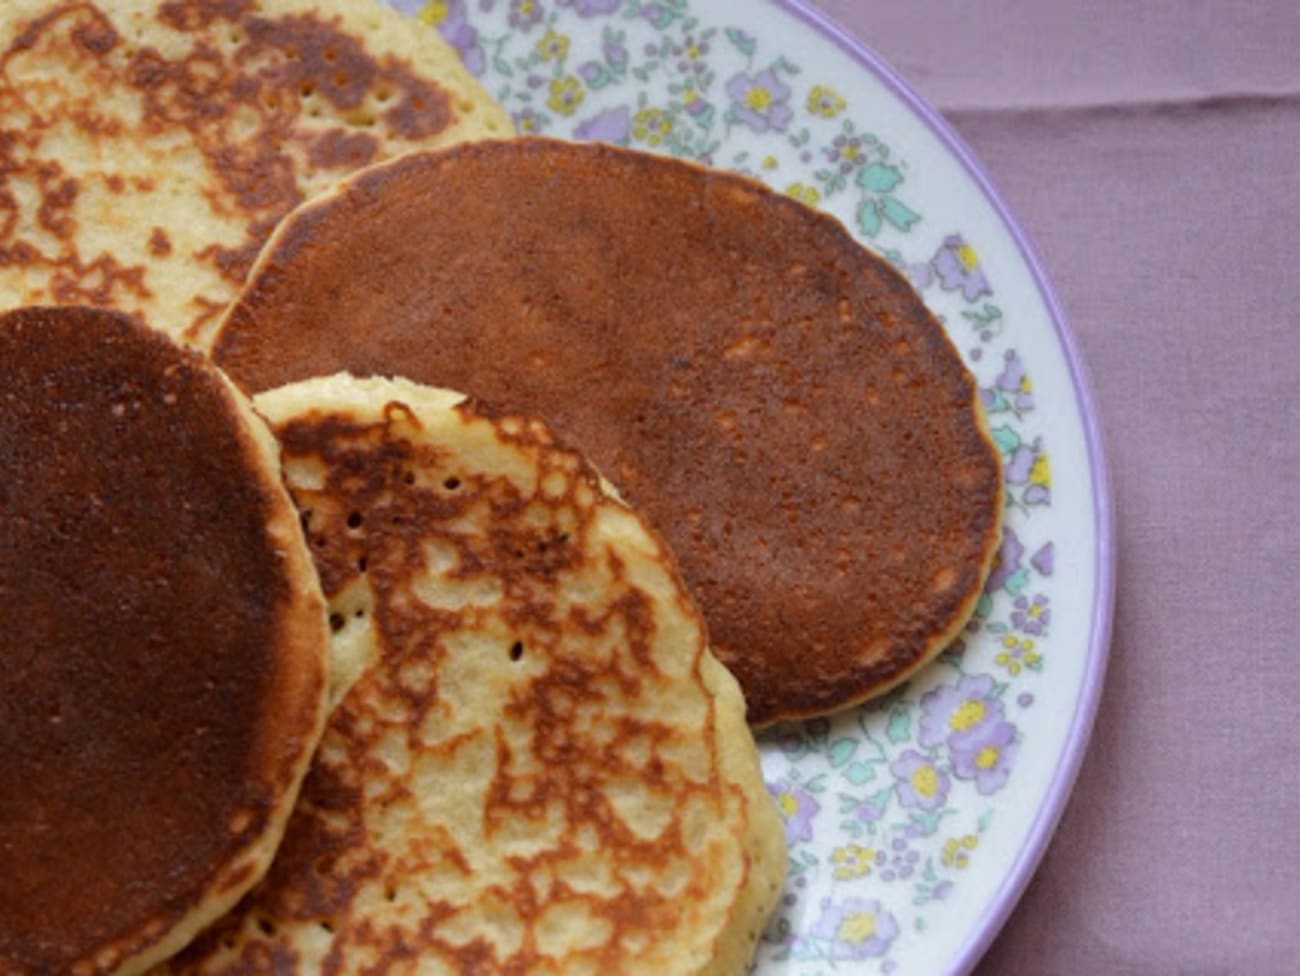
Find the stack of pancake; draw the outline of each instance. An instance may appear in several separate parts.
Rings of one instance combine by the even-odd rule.
[[[739,177],[609,147],[506,138],[510,122],[435,35],[366,0],[9,0],[0,22],[0,613],[0,973],[740,973],[747,965],[785,874],[784,831],[763,785],[751,726],[844,708],[905,680],[939,651],[968,617],[996,549],[1002,482],[971,379],[939,325],[898,274],[828,218]]]

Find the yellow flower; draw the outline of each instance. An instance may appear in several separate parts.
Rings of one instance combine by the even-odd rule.
[[[963,871],[970,862],[970,857],[962,848],[962,842],[955,837],[949,837],[944,843],[944,849],[940,856],[946,866]]]
[[[543,62],[553,60],[560,61],[564,60],[569,50],[570,42],[569,36],[557,33],[553,28],[548,28],[546,34],[537,42],[536,49]]]
[[[846,106],[844,98],[834,89],[827,86],[817,85],[810,90],[807,101],[807,108],[810,113],[827,118],[833,118],[842,112]]]
[[[963,870],[969,865],[969,856],[967,852],[976,846],[978,840],[972,835],[966,835],[961,838],[950,838],[945,842],[941,855],[942,862],[947,866]]]
[[[763,169],[770,170],[777,168],[779,163],[776,157],[772,155],[768,155],[763,159],[762,163]]]
[[[651,145],[658,145],[671,130],[673,124],[671,116],[659,108],[646,108],[641,110],[634,116],[632,129],[633,137],[638,140],[647,142]]]
[[[848,844],[834,849],[831,856],[831,861],[834,866],[834,878],[841,880],[845,880],[870,874],[875,853],[874,849],[855,844]]]
[[[448,0],[430,0],[419,12],[418,19],[435,27],[445,21],[449,14],[449,5]]]
[[[563,115],[572,115],[585,98],[585,92],[577,78],[571,75],[567,75],[551,81],[549,88],[548,106],[554,111]]]
[[[807,185],[800,182],[796,182],[787,186],[785,190],[786,194],[808,205],[813,205],[819,202],[821,198],[820,192],[816,187]]]
[[[1046,451],[1041,451],[1035,459],[1031,467],[1029,475],[1029,484],[1051,487],[1051,479],[1050,462]],[[1041,608],[1036,608],[1038,613],[1041,613]]]

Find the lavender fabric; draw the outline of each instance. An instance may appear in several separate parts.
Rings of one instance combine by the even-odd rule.
[[[1034,241],[1081,343],[1099,403],[1114,480],[1119,556],[1117,610],[1109,671],[1090,749],[1060,828],[1034,880],[978,974],[1292,974],[1300,971],[1300,723],[1300,397],[1300,5],[1291,0],[1185,3],[959,0],[816,0],[819,6],[882,55],[951,122],[976,153]]]

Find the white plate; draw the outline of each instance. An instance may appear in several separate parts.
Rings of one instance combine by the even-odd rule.
[[[972,968],[1004,921],[1042,854],[1071,787],[1094,714],[1107,650],[1113,582],[1110,504],[1098,432],[1075,343],[1026,240],[959,139],[869,50],[799,3],[736,0],[389,0],[397,7],[436,25],[515,118],[519,131],[611,141],[743,171],[838,216],[859,238],[904,269],[946,326],[978,379],[1006,465],[1008,488],[1002,558],[964,640],[904,689],[864,708],[764,734],[761,743],[766,779],[786,817],[791,859],[786,892],[759,948],[757,972],[765,974],[964,972]]]

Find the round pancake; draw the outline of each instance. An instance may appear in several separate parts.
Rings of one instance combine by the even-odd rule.
[[[172,974],[546,974],[732,976],[744,971],[786,870],[782,822],[763,784],[738,685],[707,650],[704,628],[664,546],[635,514],[603,491],[598,475],[540,422],[406,382],[337,376],[291,385],[255,400],[284,444],[286,480],[303,514],[331,608],[336,660],[351,679],[330,720],[280,853],[265,881],[228,917],[167,966]]]
[[[0,687],[0,971],[6,975],[136,973],[174,952],[232,904],[263,875],[281,835],[324,722],[328,636],[324,602],[296,514],[280,479],[275,443],[239,393],[207,361],[115,313],[81,308],[36,309],[0,316]]]
[[[1002,494],[1000,467],[971,378],[942,328],[895,269],[854,242],[839,222],[738,176],[603,145],[524,140],[467,145],[436,154],[415,154],[363,172],[295,212],[271,239],[220,331],[213,355],[250,392],[334,370],[405,375],[536,413],[572,439],[666,538],[707,618],[714,649],[741,682],[755,724],[828,711],[882,692],[912,674],[954,638],[971,612],[997,547]]]
[[[513,132],[509,117],[486,93],[436,31],[372,0],[4,0],[0,13],[0,305],[81,304],[118,308],[202,344],[274,225],[293,206],[358,167],[416,147]]]

